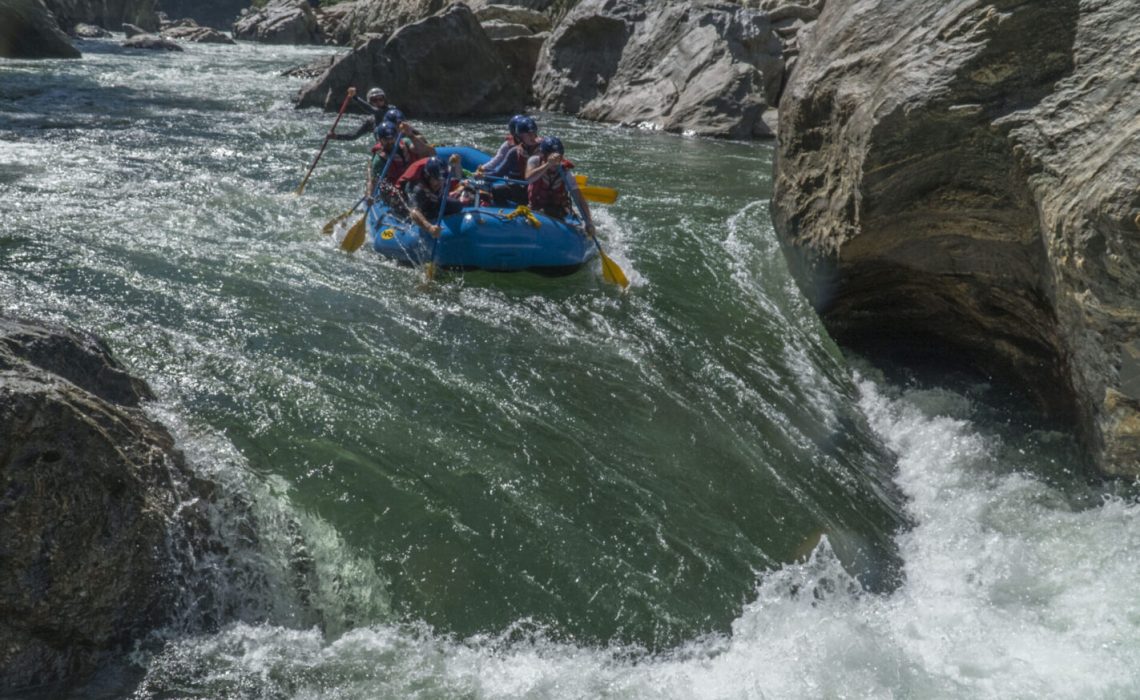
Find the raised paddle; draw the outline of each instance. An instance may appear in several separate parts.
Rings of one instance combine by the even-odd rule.
[[[355,94],[355,87],[350,87],[342,104],[332,127],[326,136],[319,151],[310,167],[295,192],[296,195],[301,195],[311,175],[322,155],[340,120],[350,101]]]
[[[350,252],[354,252],[361,247],[365,239],[366,233],[366,221],[368,214],[368,209],[365,214],[351,227],[340,244],[341,249]],[[398,136],[394,145],[376,182],[371,191],[371,195],[373,199],[377,198],[382,183],[396,152],[398,151],[403,137]]]
[[[596,236],[586,233],[595,243],[602,263],[603,277],[607,282],[619,285],[623,290],[628,289],[629,281],[620,266],[605,254]],[[588,216],[585,207],[574,197],[570,197],[571,201],[578,207],[579,213],[588,228],[592,228],[592,222]],[[568,173],[559,164],[559,170],[568,193],[573,192]]]

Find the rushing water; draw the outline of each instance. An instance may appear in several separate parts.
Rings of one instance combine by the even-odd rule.
[[[713,142],[541,116],[544,132],[559,134],[590,180],[621,191],[617,205],[595,208],[606,250],[634,281],[627,295],[604,283],[597,265],[564,278],[466,273],[424,284],[422,272],[385,263],[366,249],[347,256],[318,230],[360,196],[365,143],[332,143],[301,198],[292,194],[333,116],[292,110],[289,98],[300,82],[279,75],[323,49],[190,46],[185,54],[128,53],[111,42],[84,42],[82,61],[0,62],[0,313],[56,319],[97,332],[160,396],[150,411],[173,430],[195,469],[224,485],[216,525],[230,561],[203,559],[187,576],[213,591],[208,600],[188,595],[162,646],[141,648],[132,659],[144,670],[135,697],[351,698],[1128,697],[1140,695],[1139,509],[1133,499],[1084,483],[1071,440],[1023,416],[1019,404],[981,382],[936,386],[842,357],[788,277],[767,215],[772,151],[769,145]],[[502,136],[502,120],[419,124],[434,140],[494,147]]]

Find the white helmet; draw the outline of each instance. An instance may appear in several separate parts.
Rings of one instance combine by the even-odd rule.
[[[386,99],[386,94],[382,89],[378,87],[374,87],[369,90],[366,97],[367,101],[371,101],[372,99],[378,97]]]

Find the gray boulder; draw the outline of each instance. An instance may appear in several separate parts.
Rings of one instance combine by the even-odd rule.
[[[244,14],[233,25],[232,34],[235,39],[253,41],[272,44],[325,44],[325,38],[312,9],[306,0],[271,0],[264,8]]]
[[[101,27],[95,25],[83,23],[78,23],[72,29],[71,33],[74,37],[85,39],[108,38],[112,36],[111,32]]]
[[[122,46],[133,49],[158,50],[181,52],[185,50],[176,42],[158,35],[147,33],[133,35],[122,42]]]
[[[78,58],[81,54],[72,44],[42,0],[0,0],[0,58]]]
[[[64,689],[118,663],[142,638],[169,618],[172,598],[185,583],[173,574],[193,559],[172,532],[175,522],[181,534],[197,540],[210,529],[199,506],[208,494],[208,485],[192,476],[167,431],[143,415],[139,403],[152,397],[146,385],[126,374],[99,340],[49,325],[0,319],[0,468],[0,697],[10,697],[20,689],[36,688],[43,698],[71,696]]]
[[[532,88],[538,59],[545,41],[550,37],[549,31],[536,34],[531,34],[509,38],[493,39],[493,44],[505,64],[511,80],[514,84],[523,86],[526,92],[527,103],[533,100],[533,93]]]
[[[441,11],[449,4],[448,0],[390,0],[378,2],[373,0],[358,0],[348,3],[340,3],[318,13],[326,34],[338,45],[350,45],[369,35],[389,35],[400,27],[423,19]]]
[[[782,99],[773,219],[803,286],[836,339],[867,352],[912,351],[959,359],[984,372],[1016,382],[1051,413],[1076,428],[1103,474],[1140,476],[1140,193],[1140,64],[1121,58],[1140,55],[1134,0],[1041,0],[1031,3],[961,0],[852,1],[827,3],[815,25],[799,36],[802,52]]]
[[[236,42],[226,34],[213,28],[199,26],[191,21],[190,24],[183,23],[166,27],[160,32],[160,36],[167,39],[197,43],[232,44]]]
[[[338,108],[348,87],[355,86],[362,91],[373,85],[382,86],[392,102],[414,117],[434,117],[499,114],[520,109],[525,101],[525,86],[514,82],[507,66],[469,8],[460,2],[436,15],[401,28],[390,37],[371,39],[339,59],[320,77],[300,91],[297,107],[320,107],[330,111]]]
[[[761,114],[777,101],[783,77],[782,45],[765,13],[722,2],[685,2],[678,0],[650,3],[639,0],[583,0],[560,23],[542,50],[535,76],[535,93],[543,109],[571,112],[588,119],[650,125],[670,131],[739,138],[769,135]]]

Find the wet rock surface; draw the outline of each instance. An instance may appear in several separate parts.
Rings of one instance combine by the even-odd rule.
[[[783,45],[766,13],[723,2],[671,2],[649,3],[633,0],[586,0],[578,4],[554,30],[539,59],[535,80],[535,93],[543,109],[569,112],[588,119],[634,124],[648,124],[660,129],[736,138],[766,135],[769,130],[760,115],[777,100],[783,79]]]
[[[306,0],[272,0],[264,8],[245,13],[233,24],[232,33],[235,39],[253,41],[272,44],[290,44],[297,45],[326,43],[326,38],[319,24],[313,9]]]
[[[983,372],[1014,381],[1083,437],[1102,474],[1140,475],[1140,296],[1140,76],[1140,37],[1127,29],[1136,4],[1123,0],[1043,0],[1037,3],[924,0],[884,3],[862,1],[827,4],[812,27],[799,35],[802,52],[781,101],[774,221],[802,283],[833,335],[850,345],[879,351],[904,349],[962,360]]]
[[[78,58],[81,54],[72,44],[42,0],[0,0],[0,58]]]
[[[168,619],[171,599],[180,585],[169,573],[190,557],[181,544],[208,530],[196,508],[207,487],[191,475],[167,431],[146,417],[138,407],[151,394],[144,384],[125,373],[98,340],[59,327],[0,318],[0,516],[0,697],[36,689],[47,696],[119,663],[124,652]],[[173,521],[177,520],[180,537],[171,536]]]
[[[403,27],[388,37],[372,38],[337,60],[324,74],[301,90],[297,107],[320,107],[330,111],[338,109],[348,87],[354,86],[363,91],[371,86],[383,86],[391,102],[413,117],[437,117],[500,114],[520,109],[525,101],[525,85],[517,82],[492,41],[483,30],[473,12],[465,4],[455,4],[439,14]]]

